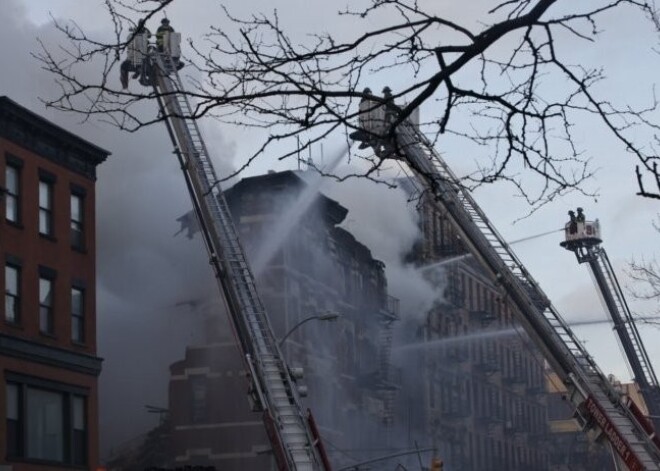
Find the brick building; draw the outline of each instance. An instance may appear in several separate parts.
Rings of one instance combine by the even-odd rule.
[[[95,189],[96,167],[108,157],[108,152],[56,126],[5,97],[0,97],[0,184],[2,188],[2,213],[0,219],[0,249],[4,265],[0,278],[4,291],[0,330],[0,468],[17,471],[60,469],[67,467],[95,470],[98,465],[98,411],[97,378],[101,369],[101,359],[96,356],[95,277]]]
[[[383,264],[372,257],[370,251],[345,230],[336,226],[346,218],[346,209],[309,186],[300,175],[290,171],[243,179],[226,193],[242,241],[251,259],[257,258],[265,240],[281,240],[270,257],[266,257],[263,268],[255,268],[259,288],[276,336],[281,339],[292,327],[309,316],[332,311],[342,316],[334,322],[317,321],[306,323],[286,338],[281,349],[290,366],[302,366],[306,372],[302,381],[309,389],[309,398],[303,402],[313,410],[322,435],[339,448],[371,448],[388,446],[382,432],[392,420],[396,389],[392,383],[389,362],[392,323],[397,319],[396,301],[387,296]],[[265,470],[274,465],[259,413],[249,413],[244,366],[233,342],[221,342],[217,337],[206,345],[188,347],[185,359],[172,365],[169,402],[174,465],[213,465],[222,470]],[[345,458],[329,449],[331,459],[336,463]],[[300,201],[308,201],[309,205],[296,210]]]
[[[422,325],[413,326],[418,341],[429,342],[429,347],[420,351],[408,368],[404,368],[402,391],[410,391],[409,385],[421,377],[425,382],[420,400],[415,403],[410,396],[401,398],[417,405],[411,413],[414,426],[425,432],[449,467],[467,471],[548,469],[548,453],[546,447],[547,421],[543,358],[518,325],[502,293],[484,276],[477,263],[469,256],[444,215],[424,198],[419,206],[422,236],[410,254],[410,261],[421,267],[432,282],[444,288],[443,297],[427,315]]]

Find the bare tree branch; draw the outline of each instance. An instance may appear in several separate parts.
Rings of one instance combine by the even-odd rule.
[[[630,261],[627,273],[634,282],[634,286],[628,289],[635,299],[646,301],[655,301],[660,305],[660,264],[656,258],[653,258],[649,261],[643,259],[640,261]],[[658,220],[653,224],[657,232],[660,233],[660,216],[658,216]],[[656,307],[655,312],[660,315],[660,307]]]
[[[352,35],[312,31],[302,40],[285,30],[278,11],[239,18],[220,6],[217,23],[199,40],[189,41],[190,88],[186,93],[194,104],[191,120],[208,116],[232,126],[254,129],[265,136],[238,172],[262,157],[288,159],[334,133],[358,131],[358,102],[365,98],[386,101],[363,88],[394,74],[409,76],[403,87],[392,94],[398,110],[387,136],[393,137],[399,125],[421,107],[433,115],[419,126],[435,142],[442,145],[441,136],[461,140],[474,149],[484,149],[475,170],[463,176],[463,184],[470,188],[498,181],[509,182],[534,210],[564,193],[575,191],[591,196],[586,184],[593,175],[592,162],[575,137],[575,129],[584,122],[596,120],[620,145],[620,152],[630,153],[635,160],[639,196],[660,199],[660,177],[654,143],[635,141],[641,128],[655,135],[660,128],[652,119],[658,105],[655,101],[642,109],[633,109],[597,92],[605,76],[601,69],[568,63],[569,47],[599,42],[599,23],[607,15],[629,12],[647,22],[650,29],[659,24],[653,2],[633,0],[594,0],[585,3],[566,0],[501,0],[481,17],[479,30],[420,7],[415,0],[354,0],[353,5],[338,12],[337,21],[363,22],[378,18],[378,27]],[[44,98],[48,106],[97,118],[131,132],[164,119],[140,105],[154,100],[156,90],[121,90],[115,78],[123,54],[132,38],[127,28],[149,24],[172,0],[158,2],[139,0],[135,6],[119,0],[106,0],[106,9],[113,32],[112,38],[92,38],[74,23],[57,23],[66,43],[57,48],[43,46],[36,56],[60,84],[60,96]],[[350,155],[370,164],[361,175],[371,177],[382,167],[379,158],[359,152]],[[82,81],[80,71],[88,66],[100,69],[97,81]]]

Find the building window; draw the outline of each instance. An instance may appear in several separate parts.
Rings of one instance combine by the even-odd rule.
[[[87,461],[87,435],[85,397],[74,395],[72,398],[72,463],[75,465],[85,465]]]
[[[22,451],[21,447],[22,443],[20,439],[21,434],[20,425],[20,414],[21,406],[19,401],[20,395],[19,384],[7,383],[6,388],[6,420],[7,454],[9,457],[22,456]]]
[[[39,307],[40,331],[43,333],[50,334],[54,334],[53,317],[53,280],[49,278],[41,277],[39,279],[39,301],[40,309]]]
[[[20,269],[14,265],[7,264],[5,267],[5,321],[12,323],[19,323],[20,319]]]
[[[75,287],[71,289],[71,337],[73,341],[81,343],[85,342],[84,329],[85,325],[84,320],[84,293],[82,289],[76,288]]]
[[[7,431],[6,442],[8,459],[32,460],[85,466],[87,460],[87,432],[86,397],[64,390],[44,388],[18,382],[6,382],[7,406]]]
[[[14,165],[7,164],[5,174],[5,201],[6,219],[11,222],[18,223],[20,222],[20,198],[19,200],[20,192],[20,169]]]
[[[207,418],[207,400],[206,377],[201,375],[195,375],[190,377],[191,397],[191,423],[203,423]]]
[[[53,187],[52,183],[41,180],[39,183],[39,232],[44,235],[53,236],[53,218],[52,211]]]
[[[62,462],[64,458],[64,416],[63,412],[64,406],[64,398],[61,393],[29,387],[26,393],[26,443],[26,458]]]
[[[84,236],[83,215],[84,203],[83,196],[76,193],[72,193],[70,199],[70,209],[71,213],[70,232],[71,246],[80,249],[84,248]]]

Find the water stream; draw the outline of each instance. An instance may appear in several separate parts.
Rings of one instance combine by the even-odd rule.
[[[446,259],[427,265],[420,267],[420,271],[425,272],[429,271],[466,259],[472,257],[472,254],[464,254],[456,256]]]
[[[317,172],[305,179],[306,186],[288,208],[279,216],[277,221],[259,246],[251,264],[255,277],[260,276],[265,268],[284,244],[294,230],[297,230],[300,221],[307,211],[320,195],[320,191],[326,180],[321,173]],[[350,148],[343,148],[322,169],[325,174],[333,172],[348,153]]]
[[[481,331],[474,332],[463,335],[441,338],[429,341],[425,341],[394,347],[392,351],[397,353],[434,348],[444,346],[448,346],[456,344],[460,344],[489,339],[518,335],[518,331],[514,327],[509,327],[504,329]]]

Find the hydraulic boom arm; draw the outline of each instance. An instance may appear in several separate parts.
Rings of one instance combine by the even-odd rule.
[[[660,385],[636,325],[635,320],[629,308],[618,280],[604,248],[600,246],[600,226],[598,221],[586,221],[582,213],[582,209],[578,207],[578,218],[571,214],[571,221],[566,224],[565,230],[566,240],[560,244],[566,249],[574,252],[579,263],[588,263],[613,323],[615,331],[618,337],[630,367],[644,399],[655,430],[660,430]]]
[[[352,136],[373,147],[378,157],[402,159],[407,162],[424,188],[430,192],[434,201],[446,215],[464,244],[490,277],[507,295],[514,305],[519,321],[568,388],[570,400],[574,407],[576,417],[583,428],[601,430],[630,471],[660,469],[660,453],[645,427],[620,397],[534,280],[467,191],[460,185],[459,181],[429,141],[414,124],[406,120],[397,127],[393,139],[389,133],[397,108],[392,102],[382,105],[383,101],[365,99],[360,105],[360,130]]]

